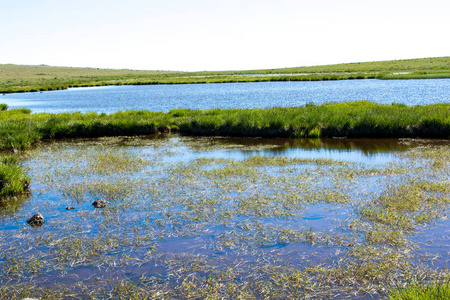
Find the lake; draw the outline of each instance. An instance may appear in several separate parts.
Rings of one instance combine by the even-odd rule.
[[[362,100],[367,100],[383,104],[402,103],[409,105],[424,105],[428,104],[450,102],[450,79],[402,80],[384,80],[368,79],[361,80],[324,81],[308,82],[270,82],[168,85],[127,86],[113,86],[82,88],[73,88],[68,90],[32,93],[7,94],[0,96],[0,103],[5,103],[11,108],[29,108],[34,113],[46,112],[50,113],[71,112],[85,112],[110,113],[122,110],[146,110],[167,112],[172,109],[178,108],[201,109],[224,108],[261,108],[301,106],[307,103],[319,104],[329,102],[338,102]]]

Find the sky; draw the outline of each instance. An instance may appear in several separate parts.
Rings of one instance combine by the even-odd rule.
[[[407,0],[307,0],[142,0],[0,0],[0,64],[21,64],[126,69],[194,71],[211,70],[242,70],[319,65],[341,63],[444,56],[450,56],[450,0],[429,0],[425,1]]]

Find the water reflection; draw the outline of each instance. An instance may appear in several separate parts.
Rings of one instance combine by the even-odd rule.
[[[401,103],[408,105],[423,105],[450,101],[450,79],[436,79],[414,80],[351,80],[307,82],[266,82],[177,85],[121,86],[112,86],[88,88],[80,88],[40,93],[29,93],[9,94],[1,96],[0,103],[6,103],[11,108],[29,108],[34,113],[86,112],[111,113],[121,110],[146,110],[167,112],[176,108],[200,109],[227,108],[262,108],[302,106],[307,103],[322,104],[322,103],[367,100],[382,104]]]
[[[348,161],[360,163],[381,164],[391,161],[396,153],[403,152],[424,143],[433,144],[439,144],[439,141],[423,141],[407,139],[302,139],[277,138],[273,139],[253,138],[204,137],[191,138],[189,137],[184,137],[183,141],[188,147],[184,150],[191,149],[198,152],[206,150],[215,152],[205,154],[209,157],[214,157],[240,159],[256,155],[284,156],[292,158],[330,159]],[[189,153],[192,158],[196,157],[195,153]],[[175,136],[173,138],[177,139],[179,137]],[[187,152],[183,152],[186,156]]]

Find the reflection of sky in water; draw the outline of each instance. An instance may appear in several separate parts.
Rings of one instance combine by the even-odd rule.
[[[224,108],[261,108],[302,106],[307,103],[321,104],[328,102],[337,102],[367,100],[382,104],[401,103],[408,105],[422,105],[435,103],[450,102],[450,79],[427,79],[423,80],[356,80],[301,82],[270,82],[175,85],[123,86],[111,86],[73,89],[38,93],[21,93],[0,95],[0,103],[5,103],[11,108],[32,108],[34,113],[43,112],[53,113],[66,112],[101,112],[110,113],[122,110],[146,110],[167,112],[172,109],[178,108],[201,109]]]

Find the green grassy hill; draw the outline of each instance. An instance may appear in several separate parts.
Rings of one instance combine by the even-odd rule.
[[[333,65],[272,69],[238,71],[194,72],[152,71],[62,67],[55,67],[43,65],[35,66],[0,64],[0,93],[6,93],[40,91],[64,89],[71,87],[113,85],[169,84],[200,83],[243,82],[268,81],[305,81],[359,79],[370,78],[389,79],[450,78],[450,57],[429,58],[341,64]]]

